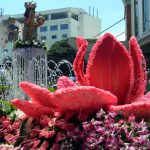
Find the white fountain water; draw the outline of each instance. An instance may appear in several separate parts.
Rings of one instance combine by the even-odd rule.
[[[68,70],[69,73],[68,76],[71,77],[73,76],[72,64],[68,61],[67,60],[63,60],[57,63],[55,61],[51,60],[49,60],[47,64],[48,65],[47,69],[48,75],[48,79],[47,77],[48,81],[48,85],[49,87],[53,87],[56,86],[57,79],[61,76],[65,75],[64,74],[61,68],[62,66],[66,66]]]
[[[19,59],[12,60],[14,61],[12,62],[8,61],[4,64],[0,64],[0,99],[2,99],[8,101],[14,98],[24,99],[25,98],[25,94],[24,93],[17,85],[27,77],[23,76],[27,73],[24,72],[26,71],[25,68],[22,67],[20,68],[21,63],[22,65],[26,62],[22,59],[24,58],[19,57]],[[64,75],[64,73],[62,69],[63,66],[67,67],[68,73],[69,71],[68,76],[71,77],[73,76],[72,64],[68,61],[67,60],[63,60],[57,63],[56,62],[52,60],[46,61],[44,59],[40,59],[39,61],[38,57],[36,58],[32,58],[32,59],[29,64],[29,70],[27,71],[32,71],[31,76],[32,74],[33,76],[35,85],[36,84],[47,88],[50,87],[54,87],[56,84],[57,80],[59,77]],[[46,78],[44,77],[45,73],[45,66],[47,69]],[[34,66],[34,67],[30,67],[30,66]]]

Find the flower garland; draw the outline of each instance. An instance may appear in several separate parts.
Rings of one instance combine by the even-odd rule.
[[[26,41],[20,40],[21,39],[17,40],[16,40],[13,45],[13,49],[20,48],[33,48],[31,47],[38,48],[42,48],[46,50],[48,50],[48,48],[45,42],[43,41],[36,40],[34,39]]]

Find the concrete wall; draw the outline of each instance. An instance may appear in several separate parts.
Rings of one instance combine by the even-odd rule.
[[[101,32],[101,20],[95,17],[84,14],[81,14],[79,17],[79,25],[80,29],[79,32],[83,37],[89,39],[87,38],[92,38],[96,35]],[[96,37],[94,37],[98,39],[100,36],[100,35]]]

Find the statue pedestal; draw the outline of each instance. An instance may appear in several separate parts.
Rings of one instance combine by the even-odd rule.
[[[37,84],[44,87],[47,87],[47,53],[45,49],[37,48],[18,48],[13,50],[13,89],[19,90],[20,92],[20,87],[19,89],[18,84],[22,81],[26,81]],[[16,99],[16,94],[15,97]]]

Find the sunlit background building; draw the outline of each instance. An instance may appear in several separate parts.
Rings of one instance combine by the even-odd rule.
[[[37,33],[38,31],[38,40],[45,41],[49,49],[52,45],[52,44],[63,39],[72,37],[76,37],[80,35],[87,39],[92,38],[98,39],[100,37],[100,33],[98,36],[97,34],[101,32],[101,21],[99,17],[98,19],[98,12],[95,14],[90,12],[88,13],[84,10],[80,8],[72,8],[71,7],[67,8],[57,9],[44,11],[36,12],[36,15],[40,15],[44,16],[46,21],[45,21],[44,25],[38,28]],[[24,16],[23,14],[17,14],[12,16],[16,18],[16,20],[20,22],[21,24],[17,23],[20,29],[19,37],[17,37],[22,39],[22,32],[23,28]],[[7,42],[3,47],[1,44],[1,50],[0,51],[5,55],[10,55],[11,57],[12,43]],[[9,17],[11,15],[3,15],[5,16],[1,16],[0,20],[2,23],[6,21]],[[4,33],[1,33],[2,36],[4,36]],[[3,31],[2,29],[0,32]],[[3,57],[3,55],[0,56]],[[5,27],[0,27],[3,28]]]
[[[124,6],[125,6],[126,24],[126,32],[127,34],[126,39],[129,40],[129,38],[133,35],[135,35],[139,43],[144,54],[146,58],[147,63],[147,67],[150,68],[150,1],[148,0],[123,0]]]

